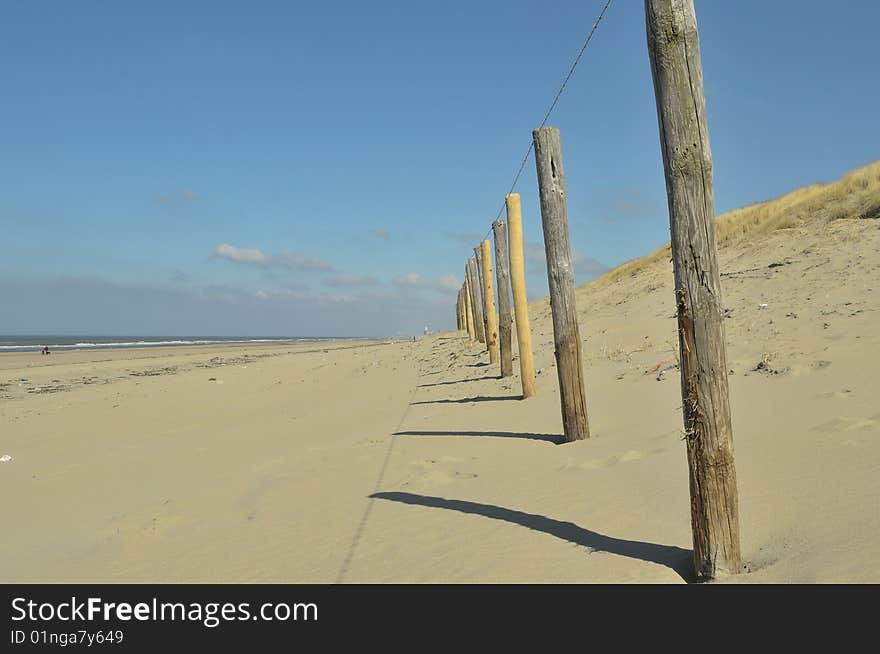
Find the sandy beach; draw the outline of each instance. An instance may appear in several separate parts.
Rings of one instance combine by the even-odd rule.
[[[14,582],[685,582],[691,568],[691,539],[671,266],[662,256],[632,272],[607,276],[577,290],[592,439],[563,446],[548,301],[531,303],[539,395],[521,401],[518,375],[503,380],[480,345],[460,331],[401,341],[249,345],[0,355],[0,453],[13,457],[0,465],[5,529],[0,544],[0,581]],[[880,409],[877,399],[880,334],[876,331],[880,301],[880,226],[876,220],[843,219],[778,229],[757,239],[725,244],[720,253],[744,558],[751,572],[715,582],[880,582]]]

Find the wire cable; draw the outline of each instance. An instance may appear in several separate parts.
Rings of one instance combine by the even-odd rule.
[[[543,128],[556,106],[567,84],[571,78],[583,55],[612,1],[613,0],[607,0],[597,19],[588,35],[551,104],[544,116],[539,128]],[[529,146],[511,185],[508,195],[514,191],[530,155],[533,148],[533,142],[530,142]],[[493,222],[499,220],[506,205],[506,199],[502,204]],[[491,225],[483,239],[484,241],[492,230]]]

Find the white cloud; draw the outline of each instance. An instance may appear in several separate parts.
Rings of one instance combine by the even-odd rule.
[[[369,231],[370,235],[387,241],[390,239],[390,235],[388,231],[382,228],[375,228]]]
[[[397,276],[392,280],[395,285],[399,286],[420,287],[424,287],[427,280],[424,280],[421,275],[415,272],[410,272]]]
[[[452,275],[445,275],[440,277],[437,281],[437,287],[443,290],[447,290],[456,291],[460,288],[460,283],[456,277]]]
[[[258,248],[243,248],[227,244],[219,244],[214,251],[212,257],[226,259],[237,263],[267,267],[279,267],[310,271],[332,271],[332,266],[320,257],[316,255],[294,252],[284,251],[276,255],[267,255]]]
[[[220,244],[215,249],[213,255],[218,258],[223,258],[238,263],[262,265],[269,265],[271,258],[263,253],[259,248],[241,248],[227,244]]]

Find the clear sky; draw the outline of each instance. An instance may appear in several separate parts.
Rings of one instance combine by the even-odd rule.
[[[330,2],[32,2],[5,3],[0,29],[0,333],[186,335],[393,335],[454,328],[454,299],[467,258],[495,217],[528,144],[605,0]],[[877,37],[880,5],[876,0],[697,0],[718,213],[779,195],[800,185],[831,180],[880,157]],[[641,0],[614,0],[550,121],[562,131],[571,232],[579,283],[665,243],[669,227]],[[517,189],[522,194],[531,298],[547,293],[534,162],[530,158]]]

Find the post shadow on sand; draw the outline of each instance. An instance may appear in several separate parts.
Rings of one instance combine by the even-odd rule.
[[[494,431],[450,431],[440,430],[438,431],[403,431],[394,433],[393,436],[427,436],[450,437],[460,436],[469,437],[486,437],[509,438],[535,440],[549,442],[555,444],[561,444],[564,440],[563,435],[516,432]]]
[[[412,402],[411,405],[439,404],[448,403],[457,403],[462,404],[474,402],[500,401],[511,400],[518,400],[522,399],[522,395],[514,395],[510,396],[479,396],[467,398],[455,399],[426,400],[422,401]]]
[[[497,379],[500,377],[490,376],[485,377],[469,378],[463,379],[453,380],[442,382],[423,384],[418,385],[419,388],[436,386],[447,385],[454,385],[454,384],[471,382],[493,380]]]
[[[400,492],[377,492],[368,497],[416,505],[452,510],[482,516],[523,526],[593,550],[604,552],[665,566],[673,570],[687,583],[694,582],[692,551],[677,547],[611,537],[580,527],[574,523],[555,520],[542,515],[532,514],[487,504]]]

